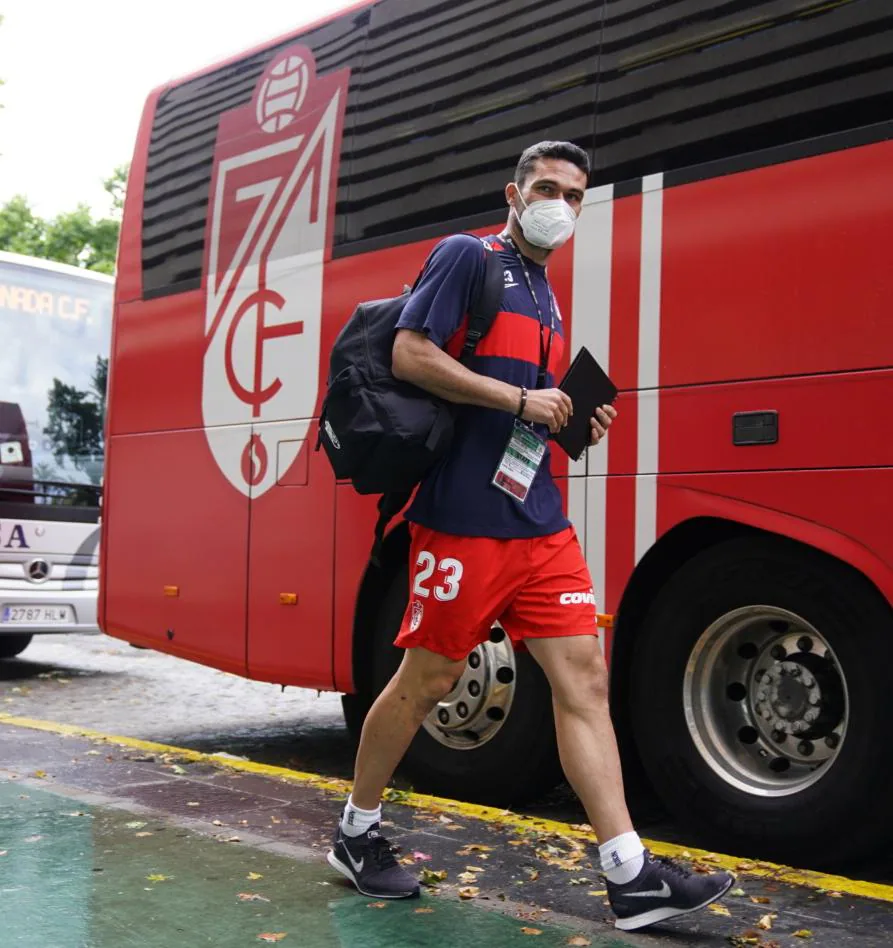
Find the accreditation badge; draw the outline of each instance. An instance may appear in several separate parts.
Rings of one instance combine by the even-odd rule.
[[[522,421],[514,419],[512,432],[492,480],[492,484],[521,503],[524,503],[544,457],[546,449],[546,443],[532,428]]]

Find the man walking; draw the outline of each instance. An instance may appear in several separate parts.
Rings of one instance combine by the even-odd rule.
[[[506,286],[499,314],[486,339],[491,357],[476,355],[472,371],[456,360],[464,341],[463,320],[484,277],[486,252],[478,239],[467,235],[450,236],[435,247],[399,321],[393,352],[393,374],[461,407],[450,453],[423,481],[406,515],[411,524],[411,599],[395,645],[406,649],[400,668],[373,705],[364,724],[356,763],[355,783],[327,860],[363,893],[380,899],[417,896],[419,883],[399,865],[380,830],[382,794],[422,722],[463,673],[467,655],[486,639],[497,618],[515,644],[523,642],[550,681],[561,764],[600,841],[599,854],[618,928],[630,930],[701,908],[721,897],[733,882],[728,872],[697,875],[645,851],[627,812],[618,752],[608,705],[608,674],[598,642],[593,595],[574,596],[573,605],[559,602],[564,592],[592,593],[592,582],[574,530],[564,515],[560,495],[549,471],[548,433],[560,431],[575,407],[553,384],[564,345],[561,316],[544,269],[550,253],[572,237],[590,174],[587,153],[569,142],[544,142],[526,149],[504,194],[511,210],[503,233],[485,239],[506,270]],[[602,406],[591,420],[591,445],[599,444],[617,415],[612,406]]]

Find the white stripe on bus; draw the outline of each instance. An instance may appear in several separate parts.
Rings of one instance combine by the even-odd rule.
[[[637,564],[655,542],[657,525],[657,476],[659,468],[659,414],[660,318],[663,202],[663,174],[644,177],[642,191],[642,214],[638,364],[638,444],[636,494],[635,555]]]

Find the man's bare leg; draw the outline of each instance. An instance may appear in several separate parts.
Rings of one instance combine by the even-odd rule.
[[[595,636],[570,636],[549,639],[526,639],[525,644],[548,678],[552,690],[555,721],[561,764],[568,781],[581,801],[599,840],[603,842],[634,830],[626,804],[619,753],[608,703],[608,672]]]
[[[465,661],[456,662],[422,648],[406,649],[400,668],[376,700],[365,719],[355,766],[355,777],[351,802],[362,810],[373,810],[379,806],[381,797],[396,768],[425,719],[435,706],[452,688],[465,669]]]

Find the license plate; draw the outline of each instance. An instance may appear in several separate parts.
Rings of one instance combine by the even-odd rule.
[[[27,606],[3,606],[0,615],[0,623],[15,625],[55,624],[73,624],[75,620],[73,607],[68,605],[44,605],[38,606],[31,605]]]

